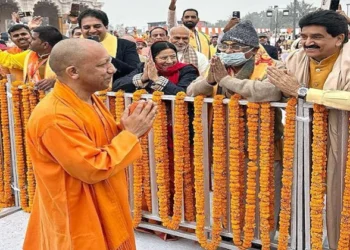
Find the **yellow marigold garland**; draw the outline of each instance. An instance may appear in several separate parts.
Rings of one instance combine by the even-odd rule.
[[[244,193],[241,187],[242,182],[241,181],[242,177],[240,169],[244,167],[244,163],[242,163],[241,155],[244,150],[244,143],[243,145],[243,150],[241,141],[245,141],[240,137],[242,133],[241,131],[243,127],[244,130],[244,120],[241,119],[241,107],[239,104],[240,96],[236,94],[232,96],[229,105],[230,148],[230,183],[231,205],[231,220],[233,236],[233,241],[235,246],[242,246],[241,236],[242,230],[242,226],[241,222],[243,216],[241,207]]]
[[[9,123],[8,105],[7,98],[7,90],[6,86],[7,80],[2,80],[0,83],[0,93],[1,115],[2,148],[3,154],[3,163],[0,169],[4,171],[0,172],[0,179],[3,175],[3,183],[0,183],[2,190],[0,190],[0,195],[3,197],[0,201],[0,207],[8,207],[13,206],[14,202],[13,197],[11,186],[11,151]]]
[[[28,145],[26,141],[27,140],[23,140],[25,141],[26,156],[27,170],[27,188],[29,204],[28,208],[25,209],[26,212],[30,212],[32,208],[35,190],[35,179],[31,159],[29,154]],[[31,112],[30,95],[30,91],[27,85],[22,85],[22,93],[23,115],[23,121],[24,129],[26,130],[28,122]]]
[[[221,209],[222,201],[221,189],[222,185],[220,183],[223,179],[222,175],[225,167],[222,161],[224,157],[222,148],[225,147],[225,142],[222,137],[222,128],[225,121],[224,119],[223,96],[218,94],[214,98],[213,107],[214,111],[213,132],[214,143],[213,148],[214,186],[213,187],[214,191],[213,200],[213,213],[212,238],[210,242],[207,239],[205,229],[205,198],[208,194],[204,194],[204,185],[203,146],[204,148],[203,139],[202,110],[204,96],[197,96],[194,103],[195,107],[195,114],[193,123],[195,132],[194,139],[194,155],[195,177],[196,205],[196,233],[199,243],[204,249],[213,250],[217,248],[220,242],[221,238],[220,234],[222,230],[222,207]]]
[[[96,93],[99,99],[104,103],[106,102],[107,98],[107,93],[110,89],[108,87],[108,89],[101,91],[99,91]]]
[[[282,191],[281,192],[281,206],[279,226],[279,233],[278,250],[287,250],[288,248],[289,226],[290,228],[291,210],[292,187],[293,179],[294,156],[295,138],[295,131],[296,107],[297,101],[295,98],[291,98],[287,103],[286,112],[286,122],[284,130],[284,141],[283,164]]]
[[[261,106],[260,121],[261,119],[260,132],[260,191],[259,197],[260,199],[260,232],[262,243],[262,249],[270,249],[270,210],[270,187],[273,180],[270,179],[271,175],[271,159],[270,155],[273,154],[271,144],[271,109],[270,103],[262,103]]]
[[[249,160],[247,172],[247,180],[246,203],[245,216],[244,235],[243,248],[249,248],[254,238],[255,220],[256,198],[256,176],[258,168],[257,160],[258,160],[257,152],[258,148],[258,129],[259,113],[259,109],[260,105],[255,103],[248,103],[248,107],[247,111],[248,117],[248,146]]]
[[[345,176],[344,180],[345,184],[343,198],[343,205],[341,217],[340,233],[340,237],[338,243],[338,249],[349,249],[350,247],[349,243],[350,239],[350,124],[349,127],[349,136],[348,143],[347,158]]]
[[[20,91],[18,87],[24,83],[20,81],[16,81],[12,83],[11,91],[12,95],[13,108],[14,124],[15,139],[16,155],[17,172],[18,178],[18,186],[20,194],[20,205],[22,209],[27,209],[28,207],[27,191],[26,186],[27,186],[26,173],[25,153],[24,144],[24,139],[22,127],[21,110],[21,102]]]
[[[119,124],[123,113],[125,109],[124,96],[124,92],[121,90],[115,93],[116,98],[115,99],[115,110],[116,122]]]
[[[246,127],[245,110],[243,106],[240,106],[240,113],[239,124],[240,128],[239,133],[240,140],[239,144],[240,154],[240,167],[239,171],[240,175],[240,192],[241,196],[240,201],[240,205],[241,225],[241,229],[243,229],[244,225],[245,205],[246,177],[245,179],[246,153],[245,147],[246,139]]]
[[[322,250],[323,242],[322,243],[323,233],[323,219],[324,197],[325,192],[326,188],[326,175],[327,153],[327,130],[328,126],[327,121],[327,110],[324,106],[315,104],[313,110],[314,110],[313,119],[313,132],[312,155],[312,172],[310,192],[311,198],[310,206],[311,228],[311,241],[312,249],[318,249]],[[344,247],[339,249],[345,249]]]
[[[188,221],[195,221],[195,214],[194,193],[193,172],[191,159],[190,148],[190,137],[189,126],[190,128],[188,110],[188,105],[187,102],[185,107],[184,128],[184,136],[183,140],[184,146],[184,158],[185,162],[184,169],[184,196],[185,204],[184,202],[185,210],[185,220]]]

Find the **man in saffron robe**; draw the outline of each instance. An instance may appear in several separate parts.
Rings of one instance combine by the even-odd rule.
[[[125,169],[142,155],[139,138],[151,128],[158,108],[151,102],[139,104],[130,116],[128,107],[121,118],[123,126],[118,126],[104,104],[93,93],[107,88],[115,72],[108,52],[97,42],[84,39],[69,39],[61,42],[53,49],[49,64],[58,77],[53,90],[46,96],[34,110],[28,123],[26,137],[36,179],[36,191],[31,215],[24,244],[23,250],[85,250],[89,249],[108,250],[136,250],[129,205]]]

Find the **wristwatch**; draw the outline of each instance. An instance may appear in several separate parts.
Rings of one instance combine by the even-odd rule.
[[[298,94],[298,98],[305,99],[306,96],[308,91],[308,88],[304,87],[300,87],[297,92]]]

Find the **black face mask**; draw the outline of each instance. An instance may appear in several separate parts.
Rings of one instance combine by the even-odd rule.
[[[188,21],[183,23],[185,27],[189,28],[190,29],[194,29],[192,28],[196,27],[197,23],[195,23],[191,21]]]

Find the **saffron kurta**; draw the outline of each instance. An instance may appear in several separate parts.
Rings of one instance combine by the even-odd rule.
[[[125,171],[128,165],[141,157],[141,147],[137,137],[128,131],[120,131],[112,116],[103,104],[97,97],[93,96],[93,106],[78,98],[75,94],[67,85],[57,82],[52,92],[38,104],[32,114],[27,127],[26,140],[28,144],[37,184],[32,213],[30,219],[24,244],[23,250],[114,250],[135,249],[135,245],[129,204]]]

